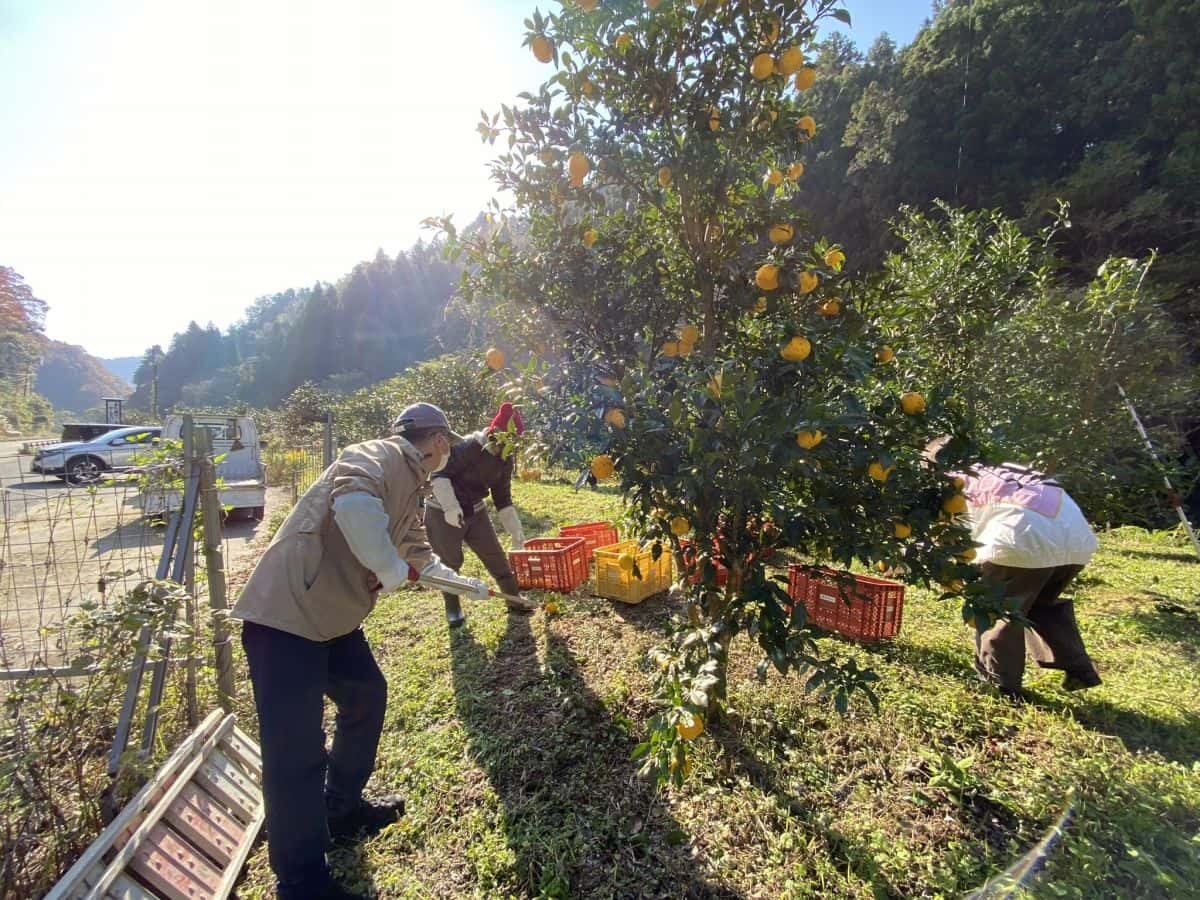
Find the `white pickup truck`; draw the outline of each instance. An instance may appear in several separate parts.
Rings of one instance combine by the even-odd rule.
[[[265,513],[266,482],[257,429],[252,418],[245,416],[196,415],[192,416],[195,430],[205,429],[211,434],[213,451],[218,459],[216,471],[221,505],[230,511],[245,510],[253,518],[261,520]],[[180,507],[182,500],[182,490],[152,483],[142,490],[141,503],[144,516],[161,516]],[[182,439],[183,416],[171,415],[166,418],[160,435],[163,441]]]

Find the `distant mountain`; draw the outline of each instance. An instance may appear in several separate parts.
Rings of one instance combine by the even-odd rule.
[[[42,349],[42,363],[37,371],[35,388],[36,392],[49,400],[57,410],[67,410],[81,414],[90,409],[101,407],[103,397],[127,397],[133,392],[131,385],[108,370],[101,360],[88,354],[84,348],[58,341],[46,340]]]
[[[111,373],[124,383],[132,385],[135,372],[141,361],[141,356],[131,356],[116,358],[99,358],[99,362]]]

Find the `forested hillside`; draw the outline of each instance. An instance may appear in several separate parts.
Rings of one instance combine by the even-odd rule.
[[[1149,278],[1162,289],[1168,311],[1195,345],[1200,337],[1200,161],[1200,45],[1200,5],[1193,0],[964,0],[942,4],[931,23],[903,50],[883,36],[864,54],[838,35],[822,44],[815,55],[819,75],[806,100],[820,125],[799,202],[813,211],[818,229],[857,249],[854,264],[871,270],[895,244],[887,226],[904,203],[925,208],[938,197],[954,206],[997,209],[1040,227],[1061,198],[1069,204],[1071,227],[1055,234],[1061,251],[1085,278],[1109,255],[1141,257],[1156,249],[1160,255]]]
[[[420,243],[392,260],[381,249],[372,261],[360,263],[336,284],[318,283],[309,288],[288,290],[255,300],[242,320],[226,331],[193,322],[166,346],[149,348],[133,377],[136,389],[130,404],[136,409],[164,411],[174,406],[218,406],[241,403],[257,406],[275,405],[300,384],[311,381],[332,392],[347,392],[393,375],[410,364],[437,355],[464,342],[467,323],[445,313],[459,270],[444,260],[438,247]]]
[[[90,355],[83,347],[58,341],[46,340],[43,347],[41,364],[36,374],[36,392],[49,400],[56,409],[79,414],[102,407],[102,397],[127,397],[132,387],[108,371],[100,360]]]
[[[11,268],[0,264],[0,419],[0,429],[7,425],[20,429],[45,426],[51,413],[50,404],[34,392],[34,382],[44,340],[42,334],[47,306],[45,302],[36,297],[21,275]]]

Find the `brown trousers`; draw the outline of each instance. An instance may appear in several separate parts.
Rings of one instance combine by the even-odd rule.
[[[496,581],[502,593],[512,595],[520,593],[518,583],[510,568],[506,552],[502,548],[486,511],[464,511],[465,517],[462,528],[454,528],[446,520],[441,509],[426,507],[425,526],[431,547],[443,563],[456,571],[460,570],[464,560],[464,542],[473,551]],[[461,612],[460,598],[454,594],[444,593],[447,616],[458,616]]]
[[[1076,565],[1037,569],[1026,569],[983,563],[980,568],[985,583],[1001,586],[1012,608],[1018,609],[1032,625],[1032,630],[1017,622],[999,620],[989,628],[977,627],[975,667],[981,678],[1007,691],[1019,691],[1023,678],[1026,646],[1038,666],[1062,670],[1082,679],[1099,678],[1085,648],[1077,624],[1072,600],[1061,596],[1065,588],[1083,567]]]

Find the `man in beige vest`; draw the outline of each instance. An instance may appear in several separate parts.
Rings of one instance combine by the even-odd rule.
[[[244,621],[242,636],[259,719],[269,856],[281,900],[357,897],[334,883],[324,855],[331,839],[376,831],[395,821],[404,810],[400,797],[366,801],[361,793],[374,767],[386,702],[386,683],[360,627],[379,595],[412,581],[434,578],[438,587],[480,600],[489,596],[484,582],[459,576],[432,554],[421,519],[421,505],[431,474],[445,465],[458,439],[440,408],[421,402],[405,409],[394,423],[392,437],[349,446],[298,501],[252,573],[231,615]],[[338,708],[332,748],[327,755],[322,723],[326,695]]]

